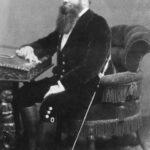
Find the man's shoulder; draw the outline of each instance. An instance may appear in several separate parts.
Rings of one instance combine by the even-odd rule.
[[[107,23],[106,19],[102,16],[97,13],[95,13],[95,12],[91,10],[92,17],[91,21],[101,23]]]
[[[98,14],[91,10],[90,11],[90,18],[88,23],[88,27],[86,28],[94,30],[95,28],[95,30],[98,29],[104,30],[107,29],[109,30],[109,26],[105,18],[102,16]]]

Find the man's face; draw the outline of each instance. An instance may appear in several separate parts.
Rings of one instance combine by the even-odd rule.
[[[81,1],[83,0],[63,0],[63,3],[61,7],[60,6],[59,14],[57,20],[57,30],[61,33],[68,33],[75,23],[78,17],[78,15],[82,9]]]
[[[66,14],[70,11],[74,9],[76,9],[77,13],[78,11],[79,13],[82,8],[81,4],[81,0],[63,0],[62,9],[62,13]]]

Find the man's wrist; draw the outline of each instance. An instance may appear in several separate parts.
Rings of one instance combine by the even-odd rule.
[[[57,82],[59,87],[63,90],[65,90],[64,86],[63,85],[59,79]]]

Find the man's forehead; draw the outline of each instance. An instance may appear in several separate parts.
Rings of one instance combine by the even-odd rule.
[[[83,2],[87,2],[88,1],[89,3],[89,0],[63,0],[63,2],[74,2],[72,3],[78,2],[82,3]]]

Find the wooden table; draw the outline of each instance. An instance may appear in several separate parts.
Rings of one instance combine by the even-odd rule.
[[[17,135],[19,135],[20,126],[19,121],[19,114],[17,108],[15,104],[15,99],[17,99],[17,94],[19,87],[19,82],[30,82],[33,80],[42,73],[52,66],[51,60],[51,56],[45,56],[41,58],[40,59],[42,63],[37,65],[33,63],[30,63],[19,57],[15,55],[15,49],[8,48],[4,47],[0,47],[0,150],[9,150],[14,148],[16,143]]]

